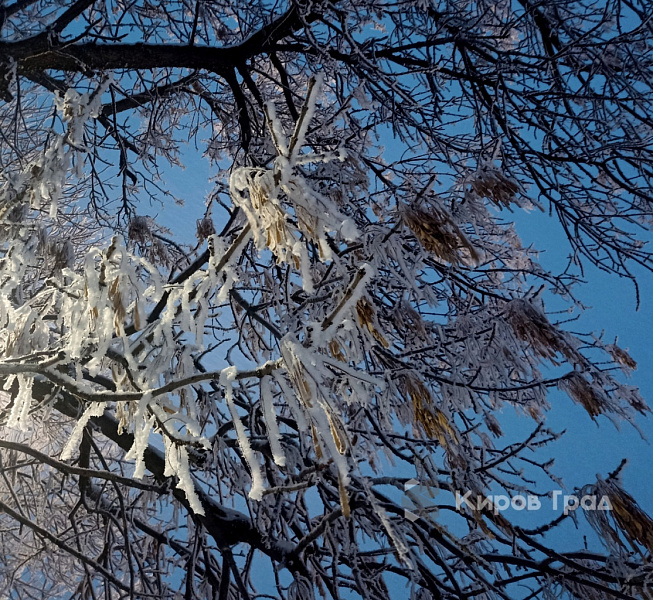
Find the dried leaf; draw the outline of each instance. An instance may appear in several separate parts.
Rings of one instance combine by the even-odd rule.
[[[343,515],[346,519],[350,519],[351,512],[348,493],[345,486],[340,474],[338,478],[339,486],[339,490],[340,502],[342,510]]]
[[[495,168],[480,168],[473,176],[471,180],[471,187],[474,193],[480,197],[484,197],[489,199],[498,206],[508,207],[514,201],[519,190],[519,186],[515,180],[507,176],[501,171]]]
[[[342,426],[338,418],[327,411],[326,413],[329,423],[331,434],[334,440],[337,449],[340,454],[344,455],[347,448],[347,439]]]
[[[319,439],[317,430],[314,425],[311,425],[311,433],[312,437],[317,460],[319,461],[323,458],[323,454]]]
[[[356,308],[359,325],[367,329],[372,334],[374,338],[382,344],[385,348],[389,348],[389,343],[378,330],[375,325],[376,318],[374,309],[371,303],[363,296],[357,303]]]
[[[342,362],[346,362],[346,358],[339,343],[333,338],[329,343],[329,350],[332,356],[336,359]]]

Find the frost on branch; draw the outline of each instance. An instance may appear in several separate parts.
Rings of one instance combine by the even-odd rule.
[[[440,300],[427,285],[416,285],[426,265],[440,270],[468,268],[480,262],[503,265],[505,229],[497,228],[480,203],[447,208],[425,187],[419,202],[397,204],[395,227],[379,223],[356,224],[352,202],[367,193],[366,180],[354,177],[331,194],[316,187],[314,172],[326,179],[356,167],[356,156],[343,150],[312,152],[308,125],[320,98],[320,81],[310,81],[306,103],[288,140],[272,103],[265,110],[276,155],[268,167],[238,167],[231,174],[230,196],[248,220],[237,235],[218,235],[208,226],[209,261],[178,283],[166,283],[160,268],[167,263],[152,254],[154,221],[136,215],[129,223],[129,245],[117,234],[107,246],[91,246],[79,266],[53,241],[59,265],[42,293],[57,316],[49,326],[32,306],[9,300],[38,261],[39,235],[28,233],[13,240],[23,251],[8,253],[4,263],[2,307],[6,329],[1,340],[4,360],[46,351],[46,358],[34,363],[33,373],[17,375],[18,392],[8,424],[25,429],[29,426],[30,391],[34,378],[48,380],[85,402],[86,407],[63,450],[62,459],[72,458],[92,417],[114,414],[120,431],[135,435],[127,458],[134,461],[134,478],[145,476],[144,454],[149,444],[158,439],[165,452],[165,476],[174,477],[194,512],[204,514],[190,459],[221,442],[216,432],[224,418],[231,422],[237,448],[248,470],[250,498],[263,503],[266,493],[260,441],[252,432],[242,398],[257,390],[269,453],[279,469],[292,469],[296,459],[283,438],[288,417],[294,420],[301,440],[320,463],[334,466],[334,483],[343,515],[351,514],[348,488],[361,460],[373,462],[376,449],[353,432],[368,426],[361,418],[372,406],[382,407],[378,427],[393,430],[395,417],[414,436],[427,438],[440,447],[456,481],[484,493],[486,485],[473,471],[481,456],[471,434],[456,421],[456,414],[477,414],[489,433],[500,438],[502,430],[493,412],[508,402],[539,420],[546,405],[544,384],[521,386],[521,382],[540,378],[537,361],[566,359],[577,369],[558,382],[594,418],[603,413],[630,418],[629,407],[644,410],[644,403],[630,388],[618,387],[608,374],[595,370],[579,351],[580,342],[550,323],[534,299],[518,298],[520,281],[507,282],[513,298],[499,296],[472,311],[454,311],[448,319],[424,319],[423,307],[437,308]],[[246,290],[262,282],[268,287],[263,304],[270,307],[239,334],[256,367],[250,371],[229,366],[210,372],[198,370],[198,358],[207,349],[206,330],[212,305],[230,301],[249,319],[254,301]],[[242,267],[247,252],[272,255],[274,263],[288,271],[285,289],[270,280],[269,271],[259,278]],[[60,106],[68,120],[93,114],[71,92]],[[217,413],[198,401],[198,384],[223,394]],[[495,449],[486,432],[479,434],[484,449]],[[79,143],[81,132],[71,124],[68,136]],[[437,361],[421,357],[423,347],[430,348]],[[57,353],[48,353],[55,338]]]
[[[441,557],[447,568],[493,572],[486,559],[499,544],[522,544],[521,531],[488,509],[455,514],[469,531],[464,538],[447,531],[436,514],[410,521],[396,500],[403,490],[404,469],[439,493],[444,504],[461,488],[485,498],[497,489],[526,494],[540,482],[529,473],[557,481],[549,463],[532,462],[533,451],[559,437],[544,426],[550,388],[562,389],[596,421],[628,419],[648,409],[634,387],[622,385],[611,371],[636,367],[627,353],[592,336],[572,335],[546,311],[536,287],[549,288],[572,302],[572,277],[556,277],[542,269],[511,227],[496,217],[501,209],[530,206],[526,187],[495,165],[504,157],[456,156],[445,176],[433,169],[432,156],[389,162],[368,138],[383,110],[366,124],[353,100],[370,111],[379,100],[376,88],[362,82],[347,102],[334,102],[341,81],[299,76],[288,98],[306,95],[304,106],[294,111],[283,100],[247,104],[264,136],[252,143],[248,157],[233,149],[237,164],[215,182],[217,190],[197,227],[198,246],[191,250],[165,239],[154,219],[127,207],[123,230],[88,229],[80,243],[61,222],[85,220],[72,210],[68,195],[82,168],[97,168],[99,158],[86,150],[101,92],[84,96],[71,90],[57,100],[65,133],[52,137],[24,172],[7,179],[0,231],[0,376],[6,378],[0,398],[5,421],[15,434],[28,437],[42,424],[44,403],[71,416],[47,451],[62,469],[91,464],[97,476],[75,475],[77,510],[120,522],[118,510],[123,489],[127,516],[140,530],[126,534],[124,548],[140,558],[139,535],[149,527],[162,539],[182,541],[183,551],[172,558],[203,575],[213,562],[210,537],[241,566],[241,543],[302,574],[281,595],[314,595],[312,559],[328,548],[344,560],[347,586],[364,571],[378,598],[388,598],[380,573],[386,567],[409,573],[411,585],[428,576],[424,555]],[[621,504],[638,518],[607,524],[634,547],[648,547],[650,527],[625,495]],[[155,118],[144,136],[132,138],[153,152],[138,157],[147,162],[172,140]],[[207,87],[194,72],[178,84],[185,101],[209,102]],[[186,124],[187,106],[165,113],[171,86],[148,96],[176,125]],[[527,433],[517,442],[500,415],[504,409],[516,410]],[[275,74],[235,88],[249,95],[250,85],[275,88]],[[109,483],[102,483],[105,467],[92,443],[111,456]],[[220,204],[230,211],[222,223],[211,216]],[[213,133],[236,123],[222,117]],[[173,510],[158,504],[174,495]],[[393,118],[410,109],[398,103]],[[471,157],[479,168],[467,170]]]
[[[619,473],[613,473],[606,479],[598,477],[596,483],[584,487],[581,491],[582,495],[598,498],[605,502],[609,509],[592,511],[588,516],[588,520],[599,534],[607,547],[619,554],[628,554],[632,551],[644,555],[653,553],[653,520],[644,511],[630,494],[623,489]],[[625,461],[619,466],[619,470],[625,465]]]
[[[316,190],[303,175],[299,167],[307,164],[346,160],[346,152],[341,148],[337,154],[300,154],[305,142],[306,133],[321,87],[321,79],[310,80],[307,99],[289,143],[285,137],[278,121],[272,104],[267,105],[268,124],[278,155],[270,169],[240,168],[235,170],[230,181],[232,198],[235,204],[243,209],[252,228],[257,247],[271,250],[278,262],[292,263],[296,269],[301,269],[303,288],[310,293],[314,289],[309,267],[310,262],[305,240],[315,244],[319,252],[320,260],[327,261],[333,258],[333,244],[327,234],[338,233],[344,239],[351,241],[357,239],[359,234],[352,219],[342,214],[334,202]]]

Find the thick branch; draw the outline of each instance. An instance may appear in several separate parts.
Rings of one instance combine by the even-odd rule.
[[[219,548],[227,548],[238,543],[245,543],[261,551],[275,561],[282,562],[287,558],[288,550],[282,546],[263,538],[262,534],[253,525],[249,518],[238,511],[221,506],[198,485],[196,491],[205,510],[205,516],[197,516],[198,519],[214,539]],[[133,435],[126,433],[118,434],[118,423],[113,416],[106,412],[102,417],[92,417],[91,422],[101,430],[102,434],[127,452],[132,447],[134,440]],[[159,483],[171,488],[173,482],[171,478],[164,476],[165,466],[165,459],[162,453],[150,445],[144,453],[145,466]],[[61,392],[55,404],[55,409],[68,417],[76,419],[80,414],[79,401],[67,392]],[[32,392],[35,400],[47,398],[52,392],[52,386],[46,382],[35,382]],[[191,510],[186,499],[184,492],[176,488],[171,491],[176,499],[189,511]],[[287,565],[292,570],[298,570],[299,566],[292,567]]]
[[[28,455],[36,459],[40,462],[48,465],[62,472],[85,477],[90,477],[110,481],[138,489],[149,491],[160,491],[158,487],[108,471],[78,467],[56,460],[45,454],[36,450],[25,444],[2,440],[0,440],[0,448],[4,448],[17,451]]]
[[[106,71],[118,69],[134,70],[139,69],[176,68],[200,69],[223,75],[233,73],[235,67],[242,65],[253,56],[270,51],[277,42],[303,26],[303,22],[294,6],[281,16],[262,28],[238,45],[218,48],[188,45],[128,43],[75,43],[52,46],[49,31],[21,42],[0,44],[0,57],[5,60],[12,59],[16,61],[19,74],[28,75],[49,70],[84,72],[97,70]]]

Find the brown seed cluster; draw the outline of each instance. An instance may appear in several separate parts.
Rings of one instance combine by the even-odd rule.
[[[604,413],[606,406],[606,398],[604,393],[597,385],[587,380],[580,372],[573,372],[560,382],[559,387],[569,395],[572,399],[583,407],[593,419],[597,416]]]
[[[288,228],[286,214],[278,204],[270,201],[271,188],[269,182],[261,177],[250,177],[249,192],[252,208],[259,217],[259,224],[263,225],[266,238],[265,244],[275,255],[278,262],[292,262],[295,268],[300,268],[300,258],[291,252],[295,242],[292,231]]]
[[[73,244],[69,240],[56,237],[48,239],[44,247],[44,255],[54,272],[61,272],[62,269],[68,268],[72,268],[74,263],[75,255]]]
[[[108,296],[111,301],[114,314],[114,326],[117,334],[120,335],[123,330],[123,326],[126,315],[126,310],[123,303],[122,292],[120,286],[120,278],[116,277],[109,287]]]
[[[356,309],[359,324],[362,328],[366,328],[378,342],[380,342],[385,348],[389,348],[389,343],[378,330],[375,325],[375,311],[372,305],[367,298],[363,297],[357,302]]]
[[[635,360],[631,357],[627,351],[621,348],[614,343],[607,348],[614,361],[622,367],[627,371],[631,371],[637,369],[637,364]]]
[[[559,330],[549,322],[545,315],[540,312],[528,301],[521,299],[516,299],[507,304],[506,311],[506,317],[516,336],[530,347],[536,355],[546,359],[554,360],[557,354],[560,354],[572,362],[578,362],[581,358],[576,350]]]
[[[457,443],[458,439],[455,431],[442,411],[433,406],[433,399],[429,391],[421,380],[413,373],[401,375],[398,386],[403,396],[412,400],[414,415],[414,422],[419,425],[426,435],[432,439],[437,439],[442,447],[446,449],[452,441]]]
[[[147,217],[139,216],[135,216],[130,220],[128,228],[128,236],[129,240],[140,244],[144,244],[150,241],[152,236],[149,219]]]
[[[328,347],[331,355],[336,359],[342,362],[346,362],[346,357],[341,346],[337,340],[333,339],[329,343]]]
[[[645,548],[649,555],[653,555],[653,520],[637,503],[634,498],[619,485],[615,479],[604,480],[599,478],[598,482],[589,489],[597,497],[606,497],[609,501],[611,508],[607,511],[597,511],[593,513],[593,526],[598,529],[605,538],[628,550],[626,545],[619,535],[619,530],[626,540],[636,551],[641,552],[638,546]]]
[[[200,243],[207,239],[216,233],[212,219],[209,217],[205,217],[196,221],[196,237]]]
[[[653,553],[653,520],[639,507],[634,499],[626,492],[620,488],[615,486],[617,491],[609,496],[612,507],[612,515],[615,521],[631,544],[637,543],[646,548],[649,553]]]
[[[151,218],[143,216],[136,216],[130,220],[128,230],[128,239],[132,242],[139,245],[145,257],[155,265],[169,266],[174,262],[162,241],[155,236],[153,230],[155,223]]]
[[[443,261],[455,265],[468,262],[479,263],[478,253],[460,229],[444,211],[433,207],[429,211],[413,208],[403,208],[402,217],[404,222],[418,239],[423,248]]]
[[[476,195],[487,198],[498,206],[509,207],[514,201],[519,190],[518,184],[512,179],[506,176],[502,171],[495,169],[481,169],[475,173],[471,182],[471,188]]]

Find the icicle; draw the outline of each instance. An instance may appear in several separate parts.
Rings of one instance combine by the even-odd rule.
[[[286,465],[286,458],[280,443],[281,437],[276,417],[271,390],[271,380],[269,376],[266,376],[261,379],[260,386],[260,393],[266,425],[268,430],[268,437],[273,457],[275,464],[282,467]]]
[[[187,451],[185,447],[176,443],[167,436],[164,436],[165,452],[165,467],[164,476],[170,477],[175,476],[179,479],[175,488],[182,490],[185,494],[191,510],[197,515],[205,515],[201,501],[195,489],[195,485],[191,476]]]
[[[220,383],[224,388],[225,397],[233,422],[240,448],[251,472],[252,486],[248,496],[254,500],[260,501],[263,496],[264,484],[260,468],[246,433],[245,429],[239,416],[233,400],[233,385],[237,372],[237,368],[233,366],[225,369],[221,372]]]
[[[281,388],[284,395],[285,402],[289,408],[297,423],[298,428],[301,433],[307,433],[309,430],[309,426],[304,412],[299,405],[293,391],[281,373],[276,372],[272,374]]]
[[[155,422],[154,414],[148,418],[146,417],[148,406],[151,400],[151,393],[145,393],[138,403],[138,407],[133,417],[133,424],[134,442],[125,457],[126,460],[135,460],[135,464],[133,477],[139,479],[143,477],[145,472],[144,454],[149,442],[149,435]]]
[[[105,408],[105,402],[92,402],[87,408],[76,424],[70,436],[68,441],[61,454],[60,460],[64,461],[72,458],[73,452],[80,444],[83,434],[84,428],[92,417],[98,417],[103,415]]]
[[[32,397],[31,392],[34,378],[23,374],[17,376],[19,386],[19,390],[16,396],[7,424],[10,427],[19,429],[22,431],[27,431],[27,426]]]

